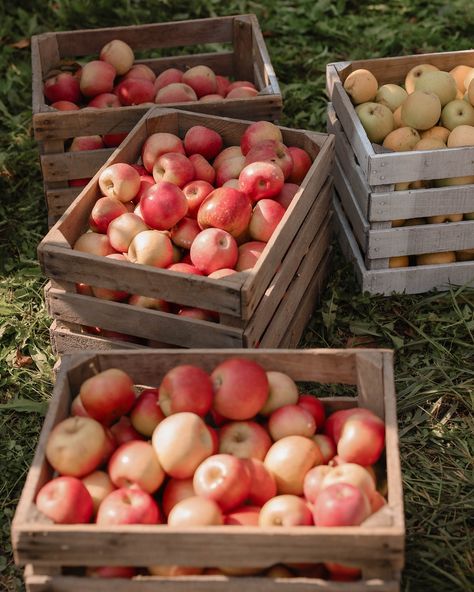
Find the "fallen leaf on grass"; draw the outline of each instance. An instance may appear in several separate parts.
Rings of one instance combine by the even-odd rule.
[[[32,357],[27,355],[23,355],[20,350],[17,350],[16,353],[14,365],[18,367],[23,367],[31,365],[33,363],[33,359]]]
[[[30,40],[26,38],[24,38],[12,44],[10,44],[10,47],[18,49],[22,49],[26,48],[30,46]]]

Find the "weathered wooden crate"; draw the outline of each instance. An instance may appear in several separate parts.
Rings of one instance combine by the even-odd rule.
[[[320,284],[326,272],[326,259],[331,237],[330,210],[332,194],[332,180],[329,174],[333,166],[334,138],[325,134],[281,128],[285,143],[303,148],[315,159],[310,170],[255,267],[251,271],[240,272],[219,280],[124,262],[74,251],[72,247],[87,226],[89,215],[95,202],[101,194],[98,184],[99,171],[62,218],[50,231],[40,244],[38,252],[43,271],[53,282],[48,294],[48,303],[51,314],[55,319],[76,325],[95,326],[150,340],[186,347],[252,347],[258,344],[277,347],[306,293]],[[225,144],[238,144],[249,122],[174,110],[155,108],[148,113],[104,166],[117,162],[136,162],[140,155],[141,146],[148,135],[158,131],[166,131],[182,136],[191,127],[198,124],[207,126],[221,133]],[[173,303],[213,310],[219,313],[220,323],[201,321],[76,294],[75,282],[124,290],[132,293],[158,297]],[[277,312],[281,303],[289,315],[280,320]]]
[[[425,223],[414,226],[392,227],[392,221],[424,218],[444,214],[462,214],[474,212],[474,185],[467,185],[399,191],[395,191],[393,185],[387,185],[382,188],[370,186],[367,181],[333,108],[328,105],[328,131],[336,135],[335,186],[362,250],[365,254],[367,269],[378,269],[389,268],[389,257],[448,251],[457,251],[474,248],[474,220],[434,224]]]
[[[390,191],[390,185],[395,183],[422,180],[427,180],[473,175],[474,147],[456,148],[410,152],[379,153],[381,148],[370,142],[357,115],[349,97],[343,88],[343,84],[348,75],[355,70],[362,68],[370,70],[377,79],[380,85],[389,83],[402,84],[407,73],[412,67],[424,63],[430,63],[442,70],[450,70],[457,65],[463,64],[474,67],[474,50],[452,52],[425,54],[418,55],[331,63],[327,65],[327,91],[342,127],[347,136],[368,184],[382,190]]]
[[[404,521],[392,355],[390,350],[337,349],[291,350],[168,350],[80,353],[64,357],[59,369],[52,399],[34,459],[12,525],[13,548],[17,564],[28,565],[25,577],[28,592],[52,590],[56,592],[107,592],[116,591],[139,592],[155,590],[162,592],[224,592],[246,590],[250,592],[313,592],[317,590],[332,592],[399,592],[399,579],[404,560]],[[109,527],[93,525],[55,525],[39,514],[34,503],[37,492],[53,475],[43,453],[51,429],[68,415],[71,402],[82,382],[96,371],[114,367],[123,368],[138,384],[157,385],[164,374],[176,364],[197,364],[209,371],[226,358],[237,355],[255,360],[266,368],[287,373],[296,381],[350,385],[357,385],[357,395],[325,399],[327,412],[359,405],[373,410],[386,423],[386,470],[389,504],[360,526],[331,528],[313,527],[273,528],[244,527],[172,528],[165,525],[151,526],[136,525]],[[174,578],[141,576],[128,580],[87,578],[73,568],[97,565],[177,565],[247,567],[267,567],[277,563],[313,563],[321,561],[348,562],[362,567],[362,581],[345,583],[309,578],[275,579],[253,577],[191,576]]]
[[[67,153],[64,144],[75,136],[129,132],[149,108],[150,104],[112,109],[82,109],[78,111],[57,111],[46,104],[43,92],[43,81],[57,69],[63,59],[97,55],[102,47],[111,40],[120,39],[128,43],[135,51],[158,50],[162,53],[168,49],[221,43],[225,50],[139,60],[135,62],[145,64],[157,73],[171,67],[185,69],[202,64],[209,66],[219,74],[252,81],[259,91],[259,95],[249,99],[238,99],[206,103],[196,101],[173,106],[187,110],[248,119],[278,119],[282,108],[282,99],[279,87],[256,16],[252,14],[121,27],[48,33],[31,37],[33,86],[33,127],[35,137],[39,144],[46,199],[51,222],[56,221],[82,189],[68,186],[68,180],[92,177],[114,149]]]

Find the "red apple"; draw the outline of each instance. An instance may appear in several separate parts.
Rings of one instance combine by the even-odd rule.
[[[181,188],[182,188],[194,179],[194,167],[190,160],[183,154],[171,152],[160,156],[155,162],[153,169],[153,177],[156,183],[162,181],[166,181],[174,184]]]
[[[313,518],[316,526],[353,526],[360,525],[370,514],[370,505],[368,500],[362,490],[355,486],[348,483],[338,482],[323,488],[317,497],[313,509]]]
[[[127,131],[122,133],[112,134],[107,134],[102,136],[103,142],[105,146],[110,148],[113,147],[118,147],[124,140],[128,135]]]
[[[44,93],[49,102],[53,103],[66,101],[74,104],[79,102],[81,98],[79,80],[69,72],[62,72],[46,80],[43,87]]]
[[[152,443],[161,465],[169,476],[181,479],[190,478],[196,469],[203,460],[212,454],[213,446],[212,437],[205,423],[200,416],[190,412],[181,412],[168,416],[156,427],[152,437]]]
[[[191,246],[190,253],[192,264],[205,274],[211,273],[219,269],[225,268],[234,267],[237,261],[238,255],[238,247],[232,235],[222,229],[214,228],[207,228],[199,233],[195,238]]]
[[[184,137],[184,145],[187,155],[198,154],[202,155],[205,159],[210,160],[217,156],[221,152],[223,145],[223,141],[221,135],[215,131],[204,126],[197,125],[189,128]]]
[[[158,230],[168,230],[177,224],[187,213],[188,206],[186,198],[183,192],[177,185],[164,181],[160,181],[148,189],[143,195],[140,201],[140,207],[145,223],[152,228]]]
[[[227,88],[227,93],[237,88],[242,88],[242,87],[246,88],[248,87],[257,90],[255,86],[251,81],[245,80],[238,80],[229,84]]]
[[[243,158],[242,152],[239,146],[230,146],[223,149],[216,157],[213,162],[213,166],[216,170],[226,161],[230,159],[239,158]],[[244,158],[242,162],[245,162],[245,158]]]
[[[293,183],[285,183],[282,189],[278,195],[272,198],[286,209],[288,208],[294,197],[299,190],[300,186]]]
[[[217,88],[216,77],[213,71],[208,67],[204,65],[200,65],[192,67],[183,74],[182,81],[193,89],[198,97],[217,92]]]
[[[324,480],[328,474],[334,470],[332,466],[325,465],[319,465],[312,468],[307,472],[304,478],[303,489],[304,496],[309,503],[314,504],[322,488]]]
[[[195,154],[189,155],[189,159],[192,163],[194,167],[195,175],[195,179],[198,181],[204,181],[211,185],[211,187],[214,182],[215,178],[215,171],[211,164],[200,154]]]
[[[154,179],[151,175],[145,174],[140,176],[140,186],[138,191],[134,199],[134,203],[139,204],[139,203],[144,192],[156,183]]]
[[[288,436],[298,435],[308,437],[313,436],[316,430],[316,424],[312,415],[302,407],[298,405],[284,405],[276,410],[270,415],[268,423],[268,429],[270,434],[274,441],[279,440]]]
[[[125,205],[117,199],[109,197],[101,197],[95,203],[90,215],[89,224],[93,231],[99,233],[106,234],[109,223],[114,219],[127,212]]]
[[[194,240],[201,230],[196,220],[190,217],[184,217],[172,228],[170,233],[172,242],[177,246],[189,250]]]
[[[185,479],[177,479],[171,478],[164,487],[162,501],[162,506],[165,516],[168,516],[174,506],[179,502],[190,497],[194,497],[195,495],[192,477]]]
[[[129,78],[119,83],[115,90],[121,105],[128,106],[145,104],[146,103],[153,103],[156,94],[154,88],[154,83],[144,78]]]
[[[278,166],[270,162],[255,162],[244,167],[239,175],[239,184],[243,192],[246,193],[251,200],[256,201],[265,198],[270,198],[278,195],[283,187],[284,183],[284,178],[283,173]]]
[[[345,462],[356,463],[364,466],[374,464],[380,457],[385,445],[385,427],[384,422],[373,413],[365,414],[354,414],[347,418],[343,424],[340,437],[337,441],[337,453]]]
[[[224,516],[224,524],[234,526],[258,526],[260,507],[254,506],[246,506],[244,505],[234,509],[230,512]]]
[[[118,446],[132,440],[143,440],[143,435],[136,430],[133,426],[129,417],[127,416],[122,416],[119,421],[114,424],[109,428],[112,433]]]
[[[155,428],[165,417],[159,405],[158,398],[159,396],[158,389],[151,388],[143,390],[137,399],[130,413],[130,421],[132,426],[141,434],[148,437],[151,437]]]
[[[137,573],[137,569],[133,567],[121,566],[102,566],[98,567],[88,567],[86,570],[86,576],[94,578],[123,578],[130,579],[134,577]]]
[[[70,417],[57,424],[51,432],[48,438],[45,451],[46,457],[53,468],[60,474],[77,477],[81,477],[95,470],[102,462],[108,446],[108,440],[103,426],[95,420],[89,417]]]
[[[158,132],[149,136],[143,145],[142,152],[142,160],[146,171],[151,172],[156,161],[160,156],[167,153],[174,152],[185,154],[184,147],[182,140],[174,134],[163,132]]]
[[[218,413],[231,420],[244,420],[252,418],[257,414],[266,402],[269,390],[268,379],[264,368],[254,361],[241,358],[230,358],[219,364],[210,375],[213,382],[215,395],[213,407]]]
[[[326,419],[324,426],[324,433],[331,437],[337,444],[340,437],[343,426],[346,420],[353,415],[372,415],[371,411],[367,409],[358,407],[352,407],[354,408],[345,409],[334,412]]]
[[[280,129],[271,122],[263,121],[257,121],[249,126],[245,131],[241,139],[241,149],[244,156],[248,153],[253,146],[265,140],[274,140],[279,142],[283,142],[282,135]]]
[[[107,473],[101,470],[97,470],[82,478],[82,482],[91,496],[93,502],[94,514],[95,515],[101,502],[103,501],[108,494],[115,490],[115,487]]]
[[[258,95],[258,91],[250,86],[243,86],[241,87],[235,88],[229,91],[228,92],[225,98],[228,99],[238,99],[251,98]]]
[[[80,236],[74,244],[74,250],[100,256],[105,256],[116,253],[116,251],[110,243],[108,236],[92,232],[88,232]]]
[[[128,303],[132,305],[159,311],[164,312],[170,312],[170,307],[168,303],[164,300],[157,298],[141,296],[142,295],[131,295],[129,299]]]
[[[203,229],[211,227],[220,228],[230,234],[235,238],[244,232],[250,222],[252,213],[252,207],[249,198],[242,192],[228,187],[226,188],[221,187],[211,192],[202,203],[198,210],[197,219],[199,226]]]
[[[202,462],[197,468],[194,474],[193,481],[194,489],[197,495],[215,501],[221,508],[224,513],[241,505],[248,496],[250,489],[250,474],[244,462],[236,457],[229,454],[217,454],[209,457]]]
[[[264,527],[278,527],[307,526],[313,523],[311,512],[304,500],[296,495],[289,495],[287,494],[274,497],[265,503],[260,511],[259,520],[259,526]]]
[[[118,97],[115,93],[101,93],[93,98],[88,104],[87,106],[91,108],[98,108],[102,109],[107,108],[116,108],[122,106],[120,101]]]
[[[284,175],[285,179],[288,179],[293,169],[293,160],[289,149],[281,142],[274,140],[265,140],[253,146],[246,155],[245,162],[246,165],[256,162],[266,161],[278,165],[281,169]]]
[[[238,251],[238,259],[235,268],[238,271],[244,271],[252,269],[256,264],[266,246],[267,243],[256,241],[249,241],[251,242],[246,242],[239,246]]]
[[[212,185],[208,182],[203,180],[195,180],[188,184],[183,189],[183,193],[185,194],[188,205],[188,210],[187,215],[192,218],[196,218],[200,206],[206,198],[214,189]]]
[[[106,425],[110,425],[121,416],[127,414],[132,407],[135,401],[135,394],[133,388],[133,381],[123,370],[112,368],[101,372],[83,382],[80,389],[80,396],[85,409],[91,417]]]
[[[109,494],[102,502],[97,513],[96,523],[104,526],[128,524],[156,524],[161,523],[161,516],[159,508],[156,501],[146,492],[136,487],[118,489]]]
[[[211,407],[213,396],[213,386],[209,375],[199,367],[191,365],[177,365],[165,374],[159,388],[159,403],[162,410],[166,416],[185,411],[192,412],[202,417],[208,413]]]
[[[59,100],[61,101],[56,101],[50,105],[53,108],[61,111],[65,111],[78,110],[81,108],[78,105],[70,101]]]
[[[171,271],[175,271],[179,273],[185,273],[193,275],[198,275],[203,276],[204,274],[198,269],[194,266],[186,263],[179,262],[171,265],[167,268]]]
[[[156,230],[145,230],[135,235],[129,246],[128,253],[128,257],[131,262],[161,268],[166,268],[173,262],[173,249],[171,241],[167,233]]]
[[[223,268],[209,274],[208,277],[211,278],[216,279],[220,279],[225,277],[236,273],[236,270],[234,269],[227,268]]]
[[[248,227],[251,239],[258,241],[268,242],[281,220],[285,214],[285,208],[273,199],[262,199],[254,206]]]
[[[204,568],[199,567],[171,565],[161,566],[163,565],[156,565],[154,566],[147,566],[148,571],[153,575],[158,576],[169,578],[173,578],[181,576],[199,575],[203,573]]]
[[[376,490],[371,493],[369,500],[371,508],[371,512],[372,514],[376,512],[386,505],[387,505],[387,501],[385,499],[382,494],[381,494]]]
[[[311,413],[315,420],[317,428],[317,431],[321,431],[324,425],[325,421],[325,410],[323,402],[319,399],[312,395],[307,394],[303,394],[299,396],[297,404],[302,407]]]
[[[168,519],[168,525],[175,527],[186,527],[207,526],[222,525],[224,521],[222,511],[217,503],[211,499],[208,499],[201,496],[193,496],[183,499],[174,505],[169,514]]]
[[[345,582],[356,581],[362,578],[362,573],[361,569],[353,566],[343,565],[338,563],[330,562],[326,562],[324,565],[329,573],[329,581],[338,581]]]
[[[216,176],[215,185],[219,187],[223,185],[230,180],[234,179],[238,179],[245,165],[245,157],[242,155],[235,155],[234,157],[223,160],[217,166],[214,162],[214,167],[216,171]]]
[[[71,416],[88,417],[90,417],[89,416],[83,405],[79,395],[77,395],[73,400],[71,404]],[[89,295],[92,295],[92,291],[91,294]]]
[[[116,71],[113,65],[106,62],[97,60],[92,60],[94,61],[87,62],[82,68],[80,80],[80,89],[82,94],[86,97],[93,97],[102,93],[107,93],[112,92]]]
[[[199,102],[206,102],[204,103],[210,102],[223,101],[224,97],[221,95],[216,93],[212,93],[212,94],[205,95],[199,98]]]
[[[74,137],[70,146],[68,149],[68,152],[83,151],[94,150],[98,150],[104,148],[104,144],[102,139],[100,135],[92,135],[90,136],[80,136]]]
[[[217,91],[216,91],[221,97],[225,97],[229,87],[231,83],[228,77],[219,75],[216,75],[216,81]]]
[[[123,253],[127,253],[131,243],[135,236],[144,231],[148,230],[148,227],[142,218],[133,213],[127,212],[112,220],[109,224],[107,230],[107,236],[112,247],[117,251]]]
[[[197,320],[212,322],[217,322],[218,320],[215,312],[199,308],[193,307],[182,307],[178,312],[178,316],[182,316],[187,318],[191,318]]]
[[[347,463],[333,467],[335,468],[325,477],[321,487],[324,489],[328,486],[337,483],[348,483],[356,486],[364,492],[369,500],[376,488],[375,480],[370,472],[366,468],[354,463]]]
[[[300,148],[296,147],[289,147],[288,149],[292,158],[293,164],[292,171],[288,177],[288,182],[293,183],[299,185],[301,184],[312,165],[312,160],[308,153],[304,150]]]
[[[101,60],[112,65],[118,75],[122,75],[128,72],[133,65],[135,58],[133,50],[128,44],[123,41],[118,39],[114,39],[102,47],[99,56]]]
[[[133,167],[126,163],[116,163],[104,169],[99,176],[99,186],[105,196],[117,199],[122,202],[127,202],[132,200],[136,195],[140,188],[140,175]]]
[[[277,487],[275,479],[270,471],[265,467],[264,463],[256,458],[244,459],[246,466],[250,473],[251,481],[250,490],[248,496],[248,502],[262,507],[268,500],[277,495]]]
[[[70,476],[62,476],[53,479],[45,484],[39,491],[36,498],[36,503],[38,510],[56,523],[63,524],[68,524],[89,523],[93,515],[93,501],[88,491],[80,479]]]
[[[155,97],[155,103],[160,104],[179,103],[197,101],[198,97],[192,87],[184,83],[171,83],[159,90]]]
[[[181,83],[183,75],[182,71],[176,68],[168,68],[162,72],[157,76],[154,84],[155,88],[155,95],[160,90],[166,86],[173,83]]]
[[[254,421],[241,421],[239,422],[230,422],[221,428],[219,435],[219,452],[224,453],[231,454],[239,458],[255,458],[262,461],[272,444],[272,441],[266,430],[259,424]]]
[[[141,489],[151,494],[155,493],[164,481],[165,475],[151,444],[147,442],[138,440],[133,440],[120,446],[113,454],[108,464],[108,472],[111,479],[116,487],[128,487],[135,485]]]
[[[125,80],[139,78],[144,78],[148,80],[153,83],[155,82],[156,76],[152,69],[144,64],[134,64],[127,73],[123,75],[122,80]]]

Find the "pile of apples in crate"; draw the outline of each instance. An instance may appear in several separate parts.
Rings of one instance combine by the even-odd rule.
[[[223,140],[219,133],[203,126],[190,127],[183,140],[174,134],[158,132],[148,137],[142,148],[142,165],[115,163],[101,172],[98,183],[103,194],[94,205],[90,218],[90,231],[80,236],[74,245],[74,249],[102,256],[171,270],[180,273],[203,275],[217,279],[236,272],[250,269],[254,266],[311,166],[312,160],[304,149],[284,146],[280,129],[270,122],[260,121],[250,125],[242,135],[240,146],[223,147]],[[80,293],[206,320],[215,321],[216,315],[208,311],[179,307],[175,310],[166,302],[120,291],[82,285],[77,288]]]
[[[46,446],[46,456],[57,475],[40,489],[35,499],[38,509],[57,524],[94,522],[99,525],[164,524],[182,528],[223,525],[273,527],[316,526],[314,527],[357,526],[387,503],[377,488],[373,465],[379,461],[385,446],[384,422],[369,410],[358,407],[336,411],[327,417],[322,400],[300,392],[292,378],[278,371],[266,371],[258,362],[232,356],[215,367],[210,374],[195,365],[177,365],[166,373],[157,387],[137,387],[126,373],[119,369],[107,369],[84,381],[71,406],[71,416],[58,423],[50,433]],[[356,567],[329,565],[280,567],[279,575],[315,574],[337,579],[357,579],[361,573]],[[192,567],[148,567],[151,573],[163,575],[204,572]],[[262,570],[234,570],[226,573],[243,574]],[[136,569],[127,568],[130,578],[136,573]]]

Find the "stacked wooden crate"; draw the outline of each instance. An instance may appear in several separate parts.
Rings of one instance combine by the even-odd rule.
[[[474,51],[465,51],[328,64],[327,70],[328,92],[332,102],[328,108],[328,131],[336,135],[335,187],[338,197],[335,203],[337,230],[344,251],[355,263],[356,272],[364,290],[373,293],[389,294],[393,292],[419,293],[434,289],[447,289],[450,284],[461,285],[474,283],[474,261],[461,259],[470,255],[466,252],[474,247],[474,222],[469,215],[474,212],[474,185],[457,185],[396,191],[395,184],[416,181],[468,176],[474,173],[474,147],[394,153],[370,143],[343,84],[347,76],[356,69],[364,68],[372,72],[380,84],[401,83],[410,68],[423,63],[430,63],[442,70],[449,70],[459,64],[474,66]],[[417,255],[453,251],[457,253],[457,262],[426,265],[412,265],[398,268],[391,267],[391,259],[407,255],[415,264]],[[423,218],[455,213],[464,215],[464,219],[457,222],[428,224]],[[406,220],[408,224],[394,227],[391,221]],[[417,219],[418,225],[409,225],[411,219]]]
[[[82,189],[68,184],[74,179],[91,178],[115,149],[106,149],[68,152],[67,148],[71,139],[78,136],[114,134],[129,132],[152,105],[148,104],[110,109],[81,109],[77,111],[59,111],[46,104],[43,89],[43,80],[63,69],[70,69],[72,61],[98,55],[101,48],[115,38],[128,43],[135,52],[158,52],[165,56],[136,60],[136,63],[145,64],[157,74],[170,67],[185,69],[198,65],[207,65],[218,74],[253,82],[260,93],[256,97],[207,102],[196,101],[172,105],[178,108],[182,106],[187,110],[256,120],[263,119],[276,120],[281,113],[282,99],[277,80],[255,14],[132,26],[48,33],[32,37],[33,111],[33,131],[39,146],[46,200],[51,224],[56,221]],[[181,47],[191,48],[215,43],[226,49],[166,57],[166,51]]]

